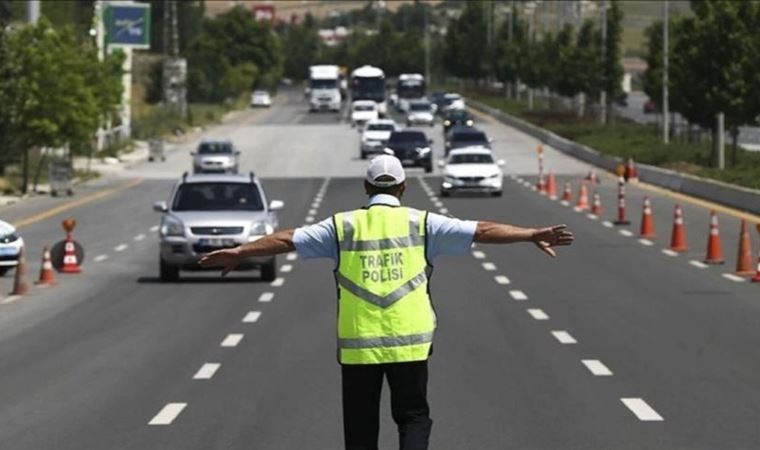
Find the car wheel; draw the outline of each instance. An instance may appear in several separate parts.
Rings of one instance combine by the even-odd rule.
[[[450,193],[449,191],[441,190],[440,195],[442,197],[450,197]]]
[[[428,164],[424,166],[425,173],[431,173],[433,170],[432,164],[430,163],[428,163]]]
[[[496,191],[491,193],[491,196],[496,197],[501,197],[502,195],[502,191]]]
[[[163,282],[175,282],[179,280],[179,267],[170,264],[166,262],[162,259],[160,259],[160,280]]]
[[[261,279],[264,281],[274,281],[276,277],[277,273],[276,264],[276,259],[272,257],[272,260],[264,265],[261,266]]]

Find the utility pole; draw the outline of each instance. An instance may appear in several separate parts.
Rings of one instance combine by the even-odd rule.
[[[40,0],[27,0],[27,16],[28,22],[32,24],[36,24],[39,19],[40,15]]]
[[[178,17],[176,0],[164,0],[163,4],[164,10],[164,47],[163,78],[164,104],[171,108],[182,117],[186,117],[187,112],[186,91],[186,83],[187,63],[186,59],[179,57]]]
[[[424,38],[425,60],[425,80],[428,85],[431,83],[430,62],[430,46],[429,13],[429,5],[425,5],[424,26]]]
[[[716,162],[716,167],[721,170],[725,169],[725,117],[723,112],[721,112],[716,115],[716,120],[714,140]]]
[[[602,0],[601,5],[601,43],[602,59],[601,57],[602,65],[602,82],[603,84],[600,96],[600,122],[605,125],[607,121],[607,98],[606,83],[607,79],[606,68],[606,63],[607,25],[607,0]]]
[[[662,51],[663,55],[662,86],[662,110],[663,142],[667,144],[669,143],[669,129],[670,125],[669,108],[669,89],[668,85],[669,81],[669,47],[668,40],[669,28],[668,24],[669,20],[668,0],[663,0],[663,28]]]

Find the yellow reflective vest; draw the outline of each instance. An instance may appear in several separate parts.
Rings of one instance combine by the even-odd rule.
[[[425,212],[409,208],[384,205],[374,205],[369,208],[336,214],[334,220],[339,249],[339,261],[335,273],[338,290],[338,345],[339,361],[343,364],[375,364],[426,360],[429,355],[436,323],[436,319],[428,292],[428,267],[425,250]]]

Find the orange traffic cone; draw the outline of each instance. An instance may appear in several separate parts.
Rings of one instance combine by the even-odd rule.
[[[56,283],[53,266],[52,265],[50,252],[48,247],[44,247],[43,251],[43,255],[42,262],[39,279],[35,284],[44,285],[51,285]]]
[[[719,232],[718,219],[715,211],[711,211],[710,224],[710,228],[707,249],[707,253],[704,262],[708,264],[722,264],[725,262],[722,251],[722,246]]]
[[[587,182],[588,181],[592,184],[597,184],[599,183],[599,179],[597,173],[595,169],[591,169],[587,175],[586,178]]]
[[[546,192],[550,199],[555,200],[557,199],[557,192],[556,179],[554,173],[551,171],[549,171],[548,182],[547,181]]]
[[[677,252],[683,252],[688,251],[682,210],[679,204],[675,205],[674,219],[672,231],[670,250]]]
[[[649,197],[644,197],[643,211],[640,230],[640,236],[646,238],[652,238],[656,236],[655,227],[652,214],[651,203]]]
[[[751,281],[754,282],[760,282],[760,249],[758,252],[757,264],[757,268],[755,276],[753,277]],[[760,234],[760,224],[756,224],[756,227],[759,234]]]
[[[626,165],[625,172],[626,180],[629,182],[637,182],[638,178],[637,169],[633,158],[628,158]]]
[[[561,201],[570,203],[572,195],[570,182],[565,182],[564,186],[563,195],[562,193]]]
[[[63,265],[60,271],[63,273],[81,273],[82,270],[79,264],[78,259],[76,254],[75,245],[73,240],[70,234],[68,234],[64,246],[64,250]]]
[[[617,220],[613,223],[616,225],[629,225],[630,221],[626,217],[625,191],[624,185],[626,180],[621,176],[618,181],[618,216]]]
[[[28,291],[28,286],[26,282],[26,268],[25,251],[24,247],[22,247],[19,254],[18,264],[15,269],[14,284],[13,290],[9,295],[25,295]]]
[[[603,216],[603,208],[602,208],[600,196],[598,192],[595,192],[593,196],[592,206],[591,213],[599,217]]]
[[[584,211],[589,209],[589,205],[588,194],[587,186],[585,181],[582,181],[580,189],[578,199],[576,203],[575,209],[579,211]]]
[[[740,230],[740,239],[738,251],[736,271],[737,275],[750,275],[754,274],[752,249],[750,235],[746,220],[742,219]]]
[[[540,194],[545,195],[547,194],[547,187],[546,180],[544,176],[544,175],[542,170],[539,174],[538,184],[537,185],[537,189]]]

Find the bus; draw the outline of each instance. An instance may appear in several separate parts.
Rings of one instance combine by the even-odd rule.
[[[351,74],[351,83],[350,88],[352,101],[361,100],[371,100],[377,103],[379,114],[384,117],[387,115],[387,111],[385,81],[385,75],[382,69],[372,66],[366,65],[355,69]]]
[[[423,75],[416,73],[411,73],[407,74],[400,74],[398,78],[396,92],[398,100],[397,101],[397,105],[400,111],[407,112],[411,100],[423,99],[425,97],[426,89],[425,81]]]

